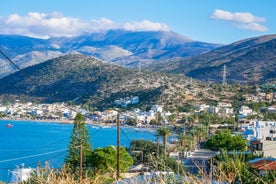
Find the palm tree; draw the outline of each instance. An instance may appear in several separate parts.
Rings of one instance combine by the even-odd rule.
[[[166,155],[166,145],[167,139],[170,135],[171,133],[171,129],[166,127],[161,127],[157,129],[157,131],[156,135],[159,136],[163,137],[164,152]]]
[[[196,141],[197,146],[201,141],[202,138],[205,137],[206,137],[206,130],[204,126],[202,125],[195,127],[192,132],[193,136],[196,140]]]
[[[173,124],[175,124],[176,118],[177,118],[176,114],[172,114],[167,117],[169,122]]]
[[[187,146],[191,140],[191,136],[186,134],[187,133],[183,132],[182,133],[177,135],[177,137],[179,141],[180,145],[182,149],[182,158],[185,157],[185,150]]]
[[[187,117],[187,124],[190,126],[188,127],[193,127],[195,122],[197,121],[197,115],[195,114],[193,114]]]

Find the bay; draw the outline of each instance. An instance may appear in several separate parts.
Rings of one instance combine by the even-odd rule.
[[[0,120],[0,181],[8,182],[11,177],[11,171],[18,167],[22,167],[23,163],[25,168],[36,168],[39,161],[43,166],[46,161],[53,168],[59,168],[62,166],[67,150],[73,128],[73,124],[65,124],[53,122],[22,121],[21,121]],[[87,127],[89,131],[93,149],[110,145],[116,146],[117,142],[117,127],[96,126],[87,124]],[[129,147],[131,140],[137,140],[139,139],[156,141],[155,130],[131,128],[123,127],[121,130],[121,146]],[[4,125],[11,123],[13,127],[8,128]]]

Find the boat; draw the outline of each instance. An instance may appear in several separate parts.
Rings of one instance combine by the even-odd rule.
[[[14,126],[15,125],[9,123],[5,125],[6,128],[10,128]]]

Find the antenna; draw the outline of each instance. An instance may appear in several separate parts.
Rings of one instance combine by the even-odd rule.
[[[222,85],[227,85],[226,74],[226,65],[224,65],[223,70],[223,76]]]

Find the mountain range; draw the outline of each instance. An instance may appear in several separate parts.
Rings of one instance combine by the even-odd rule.
[[[221,82],[223,78],[224,65],[226,69],[225,74],[226,80],[231,83],[244,83],[248,84],[257,83],[265,83],[267,82],[276,83],[276,34],[272,35],[268,35],[246,39],[227,45],[218,48],[206,53],[181,59],[173,60],[166,60],[154,63],[146,68],[155,71],[160,71],[170,73],[181,74],[204,81]]]
[[[194,41],[186,37],[171,31],[140,31],[110,30],[109,31],[100,33],[85,34],[77,37],[69,38],[62,37],[60,38],[40,39],[23,36],[13,35],[0,35],[0,49],[13,61],[21,68],[23,68],[37,64],[53,58],[72,53],[92,56],[104,62],[110,62],[115,63],[129,67],[137,66],[139,61],[140,62],[154,61],[162,59],[167,59],[192,56],[210,51],[220,46],[219,44],[206,43],[198,41]],[[0,57],[0,67],[4,69],[0,71],[0,78],[5,76],[14,72],[16,70],[10,64],[6,62],[4,58]]]
[[[37,100],[46,102],[71,101],[90,104],[94,106],[109,106],[118,98],[135,95],[142,96],[143,103],[148,103],[162,99],[170,104],[181,104],[185,95],[176,95],[177,91],[184,91],[187,83],[187,76],[204,81],[210,81],[221,84],[224,75],[228,83],[276,83],[276,35],[267,35],[253,38],[249,38],[227,45],[222,45],[198,42],[172,32],[132,32],[120,30],[113,30],[105,33],[88,34],[73,38],[61,38],[41,39],[11,35],[0,35],[0,49],[20,67],[25,69],[19,72],[4,58],[0,56],[0,80],[0,94],[2,99],[14,99],[18,98],[28,100]],[[130,67],[136,66],[138,62],[142,62],[142,73]],[[36,81],[37,85],[33,85],[32,81]]]
[[[174,105],[181,106],[185,105],[190,99],[197,100],[209,99],[214,102],[218,97],[218,91],[211,91],[217,88],[205,90],[204,85],[197,82],[197,80],[189,80],[185,77],[187,76],[202,80],[209,81],[221,82],[222,78],[222,69],[226,66],[227,81],[232,82],[250,83],[259,82],[275,82],[276,74],[275,75],[276,59],[274,54],[276,50],[276,35],[268,35],[264,36],[242,40],[229,45],[222,46],[205,53],[184,58],[178,57],[167,59],[157,60],[147,65],[143,65],[142,71],[132,68],[127,68],[119,65],[115,62],[104,62],[93,57],[80,54],[76,51],[71,51],[71,54],[66,54],[66,46],[69,48],[75,48],[68,43],[79,45],[90,45],[81,41],[76,43],[67,39],[57,39],[66,45],[62,49],[59,47],[60,43],[47,40],[34,39],[25,37],[17,37],[16,40],[21,39],[22,42],[14,43],[14,47],[22,53],[32,53],[38,57],[43,56],[51,57],[58,53],[62,55],[30,66],[8,75],[0,79],[0,99],[2,102],[15,100],[19,98],[22,101],[57,102],[67,102],[87,104],[91,107],[103,108],[112,106],[115,100],[131,96],[138,96],[141,100],[140,104],[156,104],[161,103],[172,109]],[[49,49],[46,51],[43,49],[45,46],[44,42],[48,42]],[[9,50],[8,47],[2,49],[6,54]],[[118,46],[107,46],[112,50]],[[18,57],[17,52],[13,55],[11,51],[11,56]],[[138,48],[133,48],[132,52],[140,49]],[[228,92],[227,97],[232,96]],[[8,42],[11,46],[13,42]],[[99,50],[105,50],[99,47]],[[88,48],[86,46],[80,48]]]

